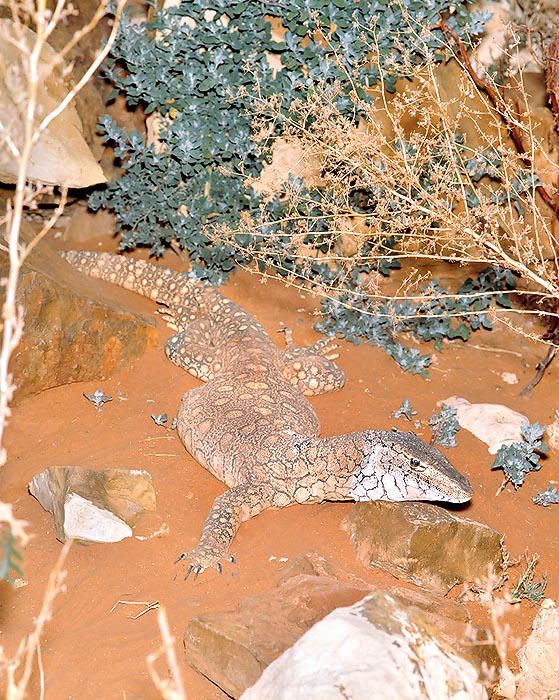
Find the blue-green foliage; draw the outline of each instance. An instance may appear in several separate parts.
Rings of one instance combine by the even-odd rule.
[[[545,430],[545,426],[540,426],[537,422],[531,425],[523,426],[521,430],[524,442],[515,442],[510,445],[502,445],[498,451],[491,469],[503,469],[507,481],[510,481],[516,489],[523,484],[527,474],[532,471],[537,471],[541,470],[540,456],[548,452],[548,446],[542,443],[541,439]]]
[[[455,438],[456,434],[460,428],[456,415],[457,413],[456,409],[443,403],[441,411],[437,414],[435,414],[429,418],[429,424],[433,432],[433,443],[441,445],[448,448],[457,446]]]
[[[412,408],[411,402],[409,398],[405,398],[402,402],[400,408],[395,411],[392,415],[397,418],[405,417],[408,421],[412,421],[414,415],[417,415],[417,411]]]
[[[376,305],[369,297],[356,291],[343,293],[340,300],[327,299],[322,302],[323,321],[316,324],[315,328],[324,333],[338,336],[356,344],[365,341],[383,348],[404,370],[426,377],[431,360],[430,354],[421,354],[417,348],[404,345],[397,338],[402,334],[409,334],[419,340],[434,341],[435,350],[441,350],[443,338],[468,340],[472,331],[482,328],[491,329],[492,325],[486,312],[493,301],[503,307],[510,308],[510,300],[505,290],[514,288],[516,280],[512,272],[492,266],[482,271],[477,278],[468,278],[460,287],[456,296],[448,296],[448,290],[439,287],[437,279],[421,290],[429,296],[426,300],[415,303],[407,300],[384,302]]]
[[[141,103],[147,114],[156,110],[165,117],[158,134],[159,148],[149,147],[138,132],[127,133],[106,116],[100,121],[104,138],[114,144],[125,174],[91,196],[90,205],[94,210],[104,205],[116,213],[122,249],[148,245],[156,256],[174,239],[189,252],[196,274],[218,282],[229,274],[236,261],[247,259],[243,247],[253,251],[258,241],[240,239],[236,248],[207,237],[203,229],[209,224],[216,230],[222,223],[236,229],[242,211],[258,215],[258,198],[244,184],[245,176],[259,176],[266,154],[254,140],[253,108],[255,99],[277,97],[276,134],[281,133],[282,119],[295,98],[308,96],[316,86],[329,91],[341,115],[356,119],[356,100],[368,99],[365,89],[378,81],[382,71],[385,88],[393,91],[396,79],[410,74],[411,67],[433,56],[442,58],[440,30],[432,29],[446,13],[448,25],[465,41],[482,30],[488,15],[468,9],[465,2],[444,0],[401,1],[369,0],[349,4],[343,0],[282,0],[275,2],[227,0],[191,0],[157,14],[151,23],[136,23],[125,17],[106,72],[117,92],[123,91],[130,107]],[[279,17],[286,34],[272,39],[271,27],[265,16]],[[267,61],[269,52],[279,58],[284,69],[274,72]],[[288,253],[278,242],[278,257]],[[309,274],[325,275],[325,266]],[[371,51],[379,56],[371,61]]]
[[[523,197],[528,193],[533,192],[535,188],[543,184],[537,175],[523,170],[518,170],[516,177],[510,180],[505,187],[491,192],[490,199],[493,203],[501,205],[511,202],[520,216],[524,215],[524,209],[521,203]],[[478,153],[471,159],[464,162],[464,169],[473,182],[479,182],[485,175],[498,182],[502,182],[502,159],[494,149],[487,149]],[[469,187],[465,187],[466,203],[471,207],[479,206],[479,199],[475,191]]]
[[[519,579],[511,593],[511,604],[519,603],[523,599],[527,599],[534,605],[539,604],[545,597],[545,593],[547,586],[547,573],[543,575],[541,581],[534,581],[534,570],[537,559],[532,561],[533,563],[529,564],[527,569]]]
[[[555,488],[549,483],[545,491],[541,491],[532,499],[535,504],[544,506],[546,507],[553,504],[559,504],[559,489]]]
[[[12,571],[23,577],[23,572],[19,565],[22,560],[22,555],[16,550],[16,540],[12,533],[11,529],[7,523],[2,523],[0,526],[0,580],[6,580],[13,584]]]

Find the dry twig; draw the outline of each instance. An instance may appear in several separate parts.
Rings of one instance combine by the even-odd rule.
[[[162,696],[166,700],[187,700],[187,697],[182,678],[174,647],[175,641],[170,632],[168,621],[165,609],[162,606],[158,611],[158,624],[163,642],[160,648],[155,652],[149,655],[146,660],[149,674]],[[167,659],[169,678],[162,678],[155,666],[157,661],[163,656]]]

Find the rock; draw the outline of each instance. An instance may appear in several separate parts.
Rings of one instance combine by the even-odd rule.
[[[377,566],[397,577],[411,582],[423,588],[445,594],[457,583],[472,582],[496,575],[500,572],[502,564],[501,543],[502,535],[488,526],[458,516],[433,504],[412,502],[396,503],[378,501],[355,503],[343,526],[348,531],[359,561],[366,566]]]
[[[322,167],[320,161],[314,156],[305,151],[301,144],[295,140],[286,141],[282,138],[277,138],[274,143],[271,162],[265,164],[260,175],[257,179],[249,179],[246,184],[251,186],[257,194],[265,194],[275,193],[280,190],[283,183],[288,181],[290,177],[294,179],[303,179],[307,186],[318,186],[323,185],[321,177]]]
[[[456,409],[456,417],[461,427],[467,430],[489,446],[489,454],[496,454],[502,445],[509,445],[514,442],[523,442],[521,428],[531,424],[526,416],[503,405],[486,403],[472,404],[464,398],[452,396],[437,404],[444,404]]]
[[[559,411],[555,410],[554,415],[554,420],[546,426],[546,432],[547,442],[551,449],[555,450],[559,448]]]
[[[29,179],[53,185],[64,185],[75,188],[82,188],[106,182],[106,178],[82,136],[81,124],[74,106],[70,104],[48,127],[33,146],[27,174]],[[17,41],[25,43],[31,48],[36,40],[36,33],[20,24],[21,37],[14,28],[14,23],[9,19],[0,19],[0,112],[9,132],[9,136],[17,148],[21,148],[24,139],[23,128],[24,119],[21,98],[27,89],[27,78],[17,46]],[[36,119],[34,123],[35,129],[42,119],[59,105],[69,91],[64,78],[67,67],[62,64],[51,70],[52,61],[59,59],[56,51],[46,43],[41,56],[39,70],[45,75],[38,88]],[[7,183],[16,183],[19,164],[13,153],[6,148],[3,141],[0,153],[0,181]]]
[[[482,700],[488,697],[478,677],[478,671],[465,655],[454,650],[441,636],[438,630],[427,622],[419,608],[407,605],[387,592],[377,591],[350,607],[335,610],[310,630],[292,647],[266,669],[258,682],[241,696],[242,700],[339,700],[347,698],[354,700]]]
[[[310,553],[285,567],[277,587],[255,596],[249,596],[240,602],[235,610],[207,613],[196,616],[189,621],[184,637],[186,661],[228,694],[236,698],[256,681],[266,667],[316,623],[337,607],[353,604],[371,592],[372,586],[364,582],[357,584],[344,583],[329,576],[320,575],[298,574],[297,570],[332,569],[317,553]],[[468,612],[460,603],[427,592],[395,589],[390,594],[404,606],[414,606],[442,635],[452,645],[471,654],[478,666],[497,667],[499,662],[494,646],[488,643],[487,631],[471,625]]]
[[[16,386],[16,400],[39,391],[71,382],[107,378],[125,364],[140,356],[157,342],[157,332],[154,321],[121,308],[103,289],[100,283],[85,277],[58,256],[45,242],[41,242],[33,250],[23,267],[16,301],[25,309],[25,322],[22,341],[13,353],[10,366]],[[8,268],[7,252],[0,250],[0,277],[6,277]],[[23,240],[31,240],[33,233],[24,225],[22,232]]]
[[[231,696],[236,698],[257,680],[266,667],[315,623],[337,607],[352,604],[369,592],[369,587],[346,584],[324,577],[297,575],[278,587],[259,595],[249,596],[240,602],[234,611],[211,612],[196,616],[189,621],[184,636],[185,657],[188,664],[207,677]]]
[[[516,696],[517,700],[547,700],[555,696],[559,688],[559,610],[553,600],[545,599],[532,625],[533,630],[527,642],[517,654],[520,664],[520,675]]]
[[[282,568],[280,577],[278,581],[279,586],[295,576],[301,575],[334,578],[342,581],[344,572],[338,570],[323,556],[314,551],[311,551],[299,556],[292,561],[288,563]],[[366,582],[361,580],[351,581],[360,585],[367,586]]]
[[[116,542],[132,535],[132,529],[145,512],[154,513],[156,509],[156,497],[150,473],[142,470],[108,469],[100,472],[76,466],[53,466],[34,476],[29,485],[29,491],[46,510],[53,513],[57,539],[64,543],[69,537],[82,544],[105,542]]]

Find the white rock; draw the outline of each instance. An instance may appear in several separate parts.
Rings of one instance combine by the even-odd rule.
[[[29,491],[46,510],[53,513],[57,539],[63,542],[70,538],[80,543],[116,542],[132,535],[134,526],[150,514],[156,516],[156,498],[151,476],[146,470],[109,469],[98,471],[76,466],[53,466],[35,475],[29,485]],[[162,526],[155,516],[147,528],[156,529]],[[148,535],[157,536],[157,532]]]
[[[488,451],[492,454],[496,454],[501,446],[523,441],[521,428],[530,424],[528,417],[503,405],[486,403],[472,404],[464,398],[453,396],[438,402],[438,406],[444,404],[455,408],[457,412],[456,417],[461,427],[469,431],[489,446]]]
[[[487,696],[474,667],[464,656],[455,652],[434,627],[427,625],[417,608],[406,606],[386,592],[378,591],[350,607],[337,609],[311,628],[298,642],[267,667],[256,684],[243,693],[241,700],[340,700],[348,698],[355,700],[486,700]]]
[[[67,496],[64,506],[65,513],[64,530],[67,538],[86,540],[92,542],[117,542],[132,535],[132,528],[111,512],[97,506],[78,494],[72,493]]]
[[[501,375],[502,380],[506,383],[510,385],[514,385],[519,383],[519,380],[517,375],[513,372],[502,372]]]

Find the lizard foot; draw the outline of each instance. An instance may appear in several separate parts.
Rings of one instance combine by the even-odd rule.
[[[215,568],[221,576],[223,569],[221,559],[232,563],[236,563],[235,557],[232,555],[223,556],[215,553],[215,551],[210,550],[200,547],[196,547],[188,552],[184,552],[175,560],[175,564],[186,559],[191,559],[191,560],[183,580],[187,580],[193,572],[195,581],[204,570],[210,568]]]

